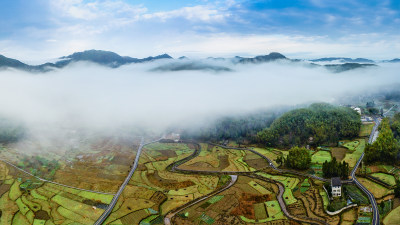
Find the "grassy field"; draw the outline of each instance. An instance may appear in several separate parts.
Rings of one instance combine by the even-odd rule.
[[[370,135],[373,128],[375,124],[373,123],[362,123],[359,134],[360,137],[366,137]]]
[[[381,173],[374,173],[370,175],[374,177],[375,177],[384,182],[392,186],[396,185],[396,180],[394,176],[389,174]]]
[[[343,160],[347,162],[351,168],[355,166],[356,163],[362,154],[365,148],[365,141],[364,139],[360,139],[360,140],[352,142],[348,142],[343,146],[346,146],[352,152],[348,152]]]
[[[384,217],[383,222],[384,225],[396,225],[400,224],[400,207],[398,207],[393,210],[386,216]]]
[[[322,164],[323,163],[326,161],[330,162],[329,161],[331,160],[331,156],[330,152],[326,151],[323,151],[321,150],[312,155],[311,160],[312,163]]]
[[[383,186],[373,182],[365,178],[358,178],[359,182],[363,184],[375,197],[379,199],[388,194],[393,193],[393,190],[390,190],[384,187]]]

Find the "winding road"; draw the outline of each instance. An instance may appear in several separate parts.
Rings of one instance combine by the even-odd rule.
[[[144,139],[142,136],[140,145],[137,151],[135,159],[132,167],[128,175],[122,184],[117,192],[114,196],[112,200],[109,204],[107,208],[94,224],[97,225],[101,225],[105,221],[112,211],[120,196],[133,175],[133,174],[138,166],[141,153],[144,146],[160,141],[160,140],[164,138],[161,138],[152,142],[144,143]]]
[[[351,180],[367,195],[369,200],[371,203],[373,212],[372,225],[378,225],[380,224],[380,220],[379,211],[377,205],[376,200],[373,194],[358,181],[355,175],[356,172],[365,154],[364,151],[361,156],[357,162],[351,173]],[[370,135],[368,143],[371,144],[375,141],[377,136],[376,134],[381,121],[380,118],[375,118],[375,126],[374,126]]]

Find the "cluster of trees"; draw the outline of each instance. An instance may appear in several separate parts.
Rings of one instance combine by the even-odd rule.
[[[394,135],[391,128],[389,118],[384,118],[381,123],[379,129],[379,135],[376,140],[372,145],[368,144],[365,149],[365,158],[368,163],[379,162],[383,162],[392,164],[396,162],[399,154],[399,144]]]
[[[344,107],[338,107],[323,103],[316,103],[306,108],[304,108],[293,110],[284,114],[279,118],[273,121],[271,126],[261,131],[257,135],[258,141],[272,147],[273,146],[280,147],[303,146],[307,144],[313,145],[315,146],[323,144],[336,144],[341,138],[350,138],[358,136],[361,125],[360,115],[352,109]]]
[[[25,130],[23,126],[19,123],[15,121],[9,119],[3,118],[0,117],[0,143],[5,144],[17,142],[25,135]]]
[[[287,157],[285,158],[282,157],[277,160],[278,163],[282,163],[286,165],[285,166],[289,168],[296,169],[304,170],[309,168],[311,164],[311,156],[309,152],[306,148],[301,148],[296,146],[296,147],[291,148]]]
[[[347,162],[343,161],[342,163],[337,161],[335,157],[333,157],[333,158],[330,162],[326,161],[323,164],[322,169],[323,175],[325,178],[340,177],[343,179],[347,179],[348,178],[349,170],[349,165]]]
[[[266,112],[243,116],[231,117],[225,117],[220,119],[206,127],[198,128],[191,130],[184,130],[181,134],[181,138],[186,139],[193,139],[211,141],[229,140],[233,140],[239,143],[243,142],[244,140],[251,141],[255,141],[256,134],[263,129],[271,124],[276,117],[276,113]]]
[[[392,119],[391,122],[390,126],[393,133],[395,137],[395,138],[399,140],[400,138],[400,113],[396,113]]]

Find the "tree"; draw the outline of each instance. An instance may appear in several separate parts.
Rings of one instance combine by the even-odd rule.
[[[333,157],[333,158],[330,162],[326,161],[323,164],[322,170],[324,178],[340,177],[344,179],[345,179],[348,177],[349,171],[349,165],[347,162],[343,161],[342,163],[337,161],[335,157]]]
[[[399,150],[399,143],[394,137],[393,133],[390,127],[389,121],[386,117],[385,119],[383,119],[379,128],[379,135],[375,142],[371,145],[366,145],[365,151],[366,161],[370,163],[377,162],[382,162],[393,163],[396,161]]]
[[[291,149],[290,148],[289,153],[285,161],[287,167],[295,169],[303,169],[301,170],[307,169],[310,167],[311,161],[311,155],[310,155],[308,150],[305,148],[303,148],[295,147]]]

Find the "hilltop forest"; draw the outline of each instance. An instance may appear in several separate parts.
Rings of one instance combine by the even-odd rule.
[[[259,142],[270,147],[275,147],[288,148],[294,146],[302,146],[310,144],[314,146],[323,145],[334,145],[340,140],[338,139],[356,137],[358,134],[361,126],[360,115],[350,108],[333,106],[329,104],[321,103],[315,103],[306,108],[295,109],[284,114],[279,118],[273,121],[271,125],[258,133],[257,136]]]

